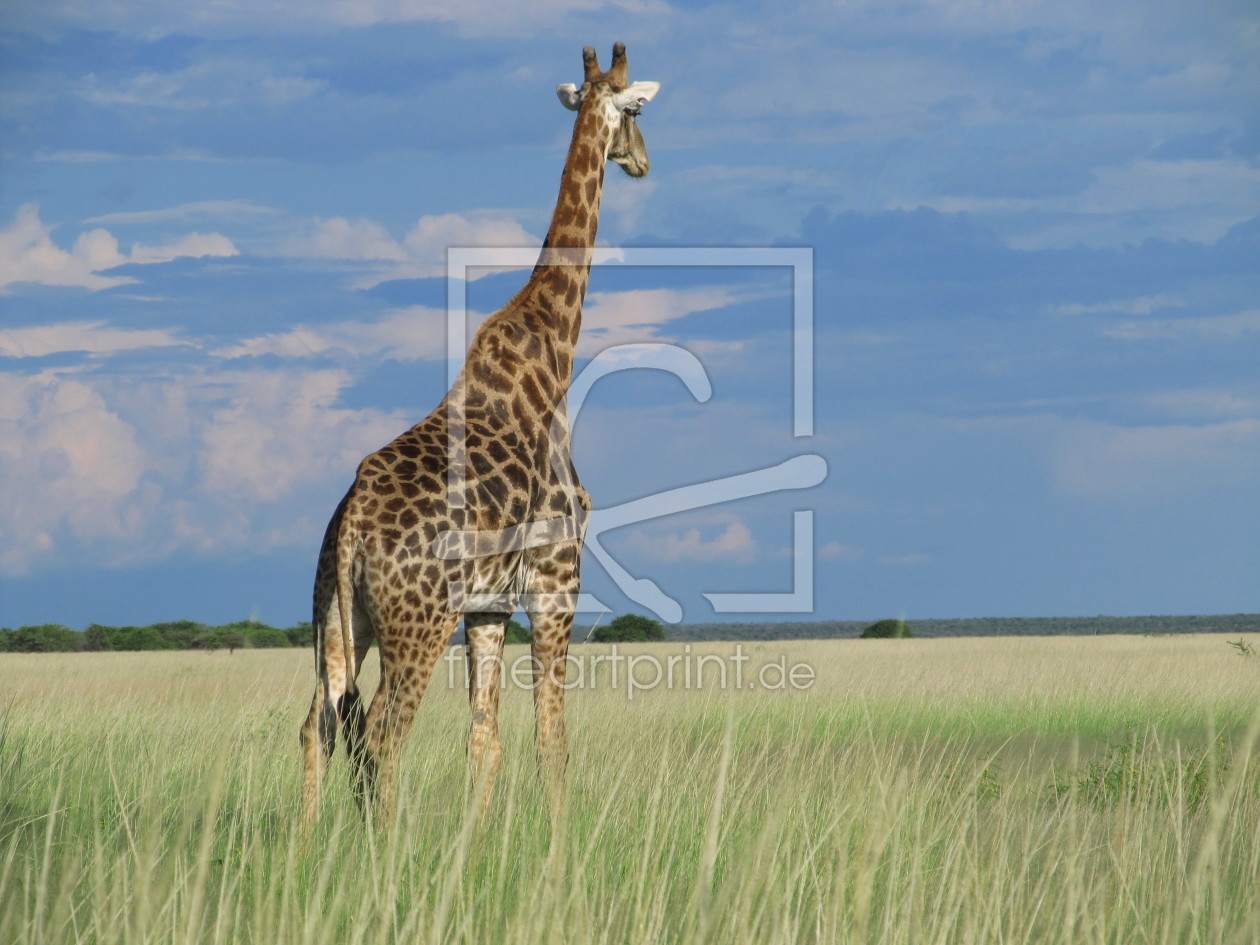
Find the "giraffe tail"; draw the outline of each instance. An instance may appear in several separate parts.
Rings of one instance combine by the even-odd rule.
[[[342,649],[345,666],[346,696],[352,696],[357,693],[357,653],[355,647],[353,628],[354,591],[353,574],[354,555],[358,544],[356,539],[343,533],[339,537],[336,554],[336,589],[342,638]]]

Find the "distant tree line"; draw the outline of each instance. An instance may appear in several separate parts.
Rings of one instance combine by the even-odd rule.
[[[856,638],[860,636],[913,636],[917,637],[1094,635],[1105,634],[1260,633],[1260,615],[1238,614],[1232,615],[1068,618],[985,618],[914,621],[913,632],[903,621],[881,621],[877,624],[855,621],[763,622],[682,625],[669,628],[669,639],[680,642]],[[0,629],[0,652],[62,652],[197,649],[209,651],[244,648],[303,647],[313,645],[313,626],[307,621],[281,629],[251,619],[217,626],[184,620],[141,626],[107,626],[94,623],[81,632],[56,623]],[[624,614],[602,627],[574,629],[574,640],[598,642],[643,642],[665,640],[665,628],[657,621],[635,614]],[[530,629],[511,619],[507,627],[506,643],[529,643]],[[463,643],[462,630],[450,642]]]
[[[110,626],[93,623],[81,632],[59,624],[43,624],[0,630],[0,652],[85,652],[170,650],[187,649],[212,651],[224,649],[306,647],[313,644],[313,624],[305,622],[283,629],[270,626],[259,621],[249,620],[214,626],[188,620],[181,620],[142,626]],[[637,614],[625,614],[588,634],[593,642],[644,642],[665,640],[665,631],[660,622]],[[505,643],[526,644],[531,641],[531,629],[510,619],[506,627]],[[452,642],[463,643],[461,632]],[[589,632],[579,631],[578,639],[583,639]]]
[[[951,637],[1100,635],[1118,634],[1153,635],[1196,633],[1217,633],[1240,634],[1260,633],[1260,614],[1112,617],[1057,617],[925,619],[912,621],[913,636],[930,638]],[[870,625],[870,621],[752,622],[678,625],[669,628],[669,639],[676,641],[755,641],[801,639],[851,639],[860,637]]]
[[[169,650],[188,649],[212,651],[225,649],[307,647],[313,644],[313,628],[309,621],[281,629],[251,619],[215,626],[188,620],[181,620],[141,626],[111,626],[94,623],[81,632],[60,624],[46,624],[0,629],[0,652],[85,652]],[[589,635],[594,642],[640,642],[665,640],[665,632],[660,622],[637,614],[624,614]],[[509,619],[505,635],[508,644],[530,643],[531,629]],[[451,642],[463,642],[461,634]]]
[[[253,620],[240,621],[218,626],[202,624],[188,619],[142,626],[109,626],[93,623],[81,632],[59,624],[46,624],[0,629],[0,652],[83,652],[193,649],[211,651],[250,648],[305,647],[313,643],[312,625],[306,622],[282,629]]]

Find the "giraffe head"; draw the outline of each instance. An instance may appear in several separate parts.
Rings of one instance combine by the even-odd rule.
[[[594,47],[588,46],[583,49],[584,82],[580,88],[570,83],[558,86],[557,95],[566,107],[575,111],[592,110],[613,128],[605,158],[620,165],[632,178],[647,175],[650,165],[645,144],[637,125],[637,118],[643,104],[654,97],[660,86],[655,82],[629,82],[625,45],[619,42],[614,45],[612,64],[609,70],[601,72]]]

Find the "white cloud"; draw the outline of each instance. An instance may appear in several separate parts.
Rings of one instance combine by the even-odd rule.
[[[1228,315],[1194,317],[1190,318],[1129,321],[1101,329],[1104,335],[1125,341],[1170,340],[1197,338],[1208,340],[1229,341],[1237,339],[1244,335],[1260,333],[1260,309]]]
[[[1253,216],[1260,201],[1260,169],[1239,158],[1168,161],[1140,159],[1119,167],[1102,166],[1094,170],[1092,184],[1078,197],[1066,198],[1072,208],[1085,213],[1112,213],[1134,211],[1175,210],[1211,206],[1230,209],[1237,220]]]
[[[240,164],[240,158],[217,156],[201,149],[177,148],[164,153],[134,154],[100,151],[80,150],[64,150],[49,152],[38,151],[32,155],[32,160],[42,162],[76,163],[87,164],[114,162],[123,162],[127,164],[138,162],[159,162],[175,161],[205,163],[227,163]]]
[[[1260,392],[1232,390],[1216,388],[1165,391],[1141,396],[1135,399],[1138,404],[1162,417],[1184,419],[1212,419],[1260,417]]]
[[[345,321],[323,325],[300,325],[286,331],[250,337],[211,352],[221,358],[255,357],[269,354],[287,358],[303,358],[341,350],[353,356],[378,356],[405,360],[440,359],[447,356],[447,314],[446,310],[415,306],[390,311],[376,322]],[[696,311],[722,307],[737,297],[727,289],[672,290],[668,289],[589,294],[585,307],[583,330],[578,346],[578,356],[589,357],[606,347],[644,341],[661,341],[658,331],[661,324]],[[686,346],[695,353],[718,358],[742,350],[742,342],[689,341]],[[617,354],[621,360],[633,360],[640,351],[627,347]],[[470,331],[486,316],[470,313]]]
[[[166,329],[133,329],[115,328],[102,321],[83,321],[0,329],[0,356],[18,358],[41,357],[60,352],[86,352],[96,355],[153,347],[166,347],[186,344]]]
[[[673,183],[691,186],[730,182],[739,185],[749,182],[779,185],[794,185],[813,188],[832,188],[840,182],[831,171],[795,168],[791,166],[709,164],[687,168],[674,174],[672,178]]]
[[[1020,212],[1037,209],[1043,202],[1039,199],[1003,197],[986,197],[939,195],[927,195],[914,199],[895,198],[887,202],[886,209],[896,211],[912,211],[922,208],[929,208],[945,214],[967,213],[978,214],[1000,214]]]
[[[920,553],[908,553],[899,555],[881,556],[876,559],[878,563],[883,565],[900,567],[913,566],[930,563],[931,557]]]
[[[1142,83],[1145,88],[1161,99],[1166,101],[1178,98],[1199,101],[1215,97],[1238,76],[1235,70],[1229,63],[1218,61],[1198,61],[1184,64],[1180,68],[1146,77]]]
[[[627,548],[653,560],[670,562],[727,561],[738,563],[749,563],[757,557],[759,548],[747,526],[740,520],[728,515],[714,516],[725,523],[725,528],[713,535],[713,526],[706,526],[705,531],[712,535],[706,539],[700,527],[689,528],[680,533],[664,532],[657,529],[634,528],[624,539]]]
[[[89,74],[81,80],[78,94],[92,104],[107,107],[123,106],[183,110],[228,106],[244,102],[273,106],[288,104],[317,94],[325,86],[325,82],[294,75],[275,75],[270,72],[265,63],[243,60],[218,59],[201,62],[174,72],[144,72],[119,80],[105,80],[95,74]]]
[[[133,263],[144,264],[165,262],[178,258],[231,257],[240,254],[231,240],[218,233],[203,234],[194,232],[183,236],[163,245],[151,246],[137,243],[132,246],[128,261]]]
[[[31,378],[0,375],[0,524],[0,573],[24,574],[36,558],[52,553],[66,537],[78,542],[125,539],[134,522],[133,505],[128,500],[139,485],[147,462],[135,429],[108,407],[103,398],[83,381],[46,376]]]
[[[277,545],[315,544],[336,499],[327,499],[348,483],[360,458],[407,427],[405,418],[377,410],[351,410],[337,404],[351,377],[341,371],[271,371],[194,373],[172,379],[119,381],[98,374],[71,376],[51,371],[35,377],[0,375],[0,574],[26,574],[44,560],[68,561],[83,555],[116,565],[163,558],[180,547],[204,551],[261,550]]]
[[[1008,243],[1014,249],[1035,250],[1080,247],[1109,247],[1154,238],[1212,243],[1224,236],[1230,228],[1260,213],[1260,168],[1240,158],[1219,158],[1170,161],[1140,158],[1121,165],[1094,167],[1089,184],[1074,192],[1038,198],[982,197],[967,195],[926,195],[915,199],[897,198],[888,202],[888,208],[909,210],[923,205],[944,213],[973,213],[1015,218],[1034,210],[1053,222],[1010,235]]]
[[[414,306],[391,311],[375,323],[342,322],[318,326],[298,326],[288,331],[252,337],[214,351],[217,357],[231,358],[271,354],[288,358],[302,358],[338,350],[357,356],[377,355],[407,360],[443,358],[446,354],[446,310]]]
[[[619,173],[606,178],[601,196],[600,209],[600,231],[605,234],[636,231],[644,213],[649,209],[650,199],[659,188],[660,182],[654,179],[630,179]]]
[[[1093,247],[1111,246],[1154,238],[1212,243],[1224,236],[1230,228],[1260,213],[1260,167],[1235,158],[1169,161],[1141,159],[1119,166],[1096,167],[1090,185],[1076,193],[1039,200],[1036,209],[1064,221],[1009,238],[1012,248],[1033,250],[1083,245]]]
[[[0,291],[13,283],[28,282],[46,285],[78,287],[95,290],[136,282],[134,278],[122,276],[101,276],[98,272],[128,263],[147,263],[164,262],[179,257],[236,256],[237,250],[228,238],[216,233],[205,234],[191,233],[162,246],[134,245],[130,253],[122,253],[116,238],[106,229],[96,228],[80,234],[70,250],[62,249],[53,242],[51,234],[55,226],[42,223],[37,204],[27,204],[18,209],[13,225],[0,232]]]
[[[1164,494],[1192,494],[1213,488],[1215,483],[1238,478],[1254,478],[1260,471],[1260,418],[1246,418],[1215,423],[1129,427],[1097,423],[1072,424],[1061,428],[1051,442],[1053,468],[1059,488],[1069,493],[1089,497],[1147,497]]]
[[[999,450],[1008,455],[1024,454],[1038,459],[1053,490],[1068,497],[1119,505],[1182,502],[1202,496],[1248,493],[1260,478],[1260,416],[1231,416],[1227,413],[1214,417],[1195,415],[1188,421],[1124,425],[1112,422],[1071,419],[1048,415],[944,421],[943,429],[955,437],[978,438],[976,450]],[[1169,392],[1164,405],[1181,401],[1181,408],[1189,407],[1184,392]]]
[[[63,150],[52,152],[37,152],[33,157],[34,161],[85,164],[100,163],[126,160],[131,160],[129,156],[118,153],[100,151],[78,150]]]
[[[341,216],[320,221],[312,233],[295,241],[290,245],[289,250],[293,255],[348,260],[382,260],[400,262],[407,259],[407,253],[382,225],[365,219],[351,221]]]
[[[747,75],[723,91],[721,103],[726,114],[791,115],[806,119],[832,115],[860,121],[866,134],[888,134],[921,117],[929,106],[969,83],[964,70],[954,63],[911,55],[906,51],[885,47],[878,49],[849,48],[843,57],[785,56],[773,77]],[[831,133],[845,135],[848,129],[838,126]],[[816,135],[820,130],[809,128],[802,133]]]
[[[821,560],[830,561],[837,561],[843,563],[853,563],[865,557],[865,552],[861,549],[834,541],[829,541],[821,546],[818,550],[818,556]]]
[[[660,334],[661,326],[691,313],[721,308],[745,298],[726,288],[715,287],[682,290],[672,289],[653,289],[589,293],[584,306],[582,332],[578,344],[578,356],[589,357],[608,347],[630,343],[669,340]]]
[[[214,376],[215,385],[230,384],[228,400],[210,412],[199,432],[198,467],[206,490],[219,497],[257,502],[275,502],[301,485],[340,475],[348,482],[364,453],[385,444],[409,425],[400,418],[377,411],[347,409],[335,406],[343,390],[353,381],[350,374],[337,370],[244,372]]]
[[[552,29],[556,23],[579,14],[606,11],[620,16],[657,17],[670,12],[663,0],[537,0],[529,4],[504,4],[498,0],[310,0],[306,2],[283,0],[261,4],[244,0],[217,0],[212,4],[198,6],[151,2],[98,5],[88,10],[66,0],[51,0],[23,12],[18,25],[69,24],[97,30],[111,29],[137,33],[152,38],[175,33],[194,36],[255,36],[260,33],[326,32],[345,27],[357,28],[380,24],[419,22],[442,22],[454,24],[463,34],[521,37]]]
[[[278,210],[245,200],[212,200],[186,203],[171,207],[145,211],[132,211],[111,213],[86,219],[85,224],[148,224],[174,221],[183,222],[199,219],[219,219],[238,220],[279,214]]]
[[[1065,304],[1053,306],[1049,309],[1050,313],[1070,316],[1101,313],[1114,314],[1148,315],[1157,310],[1175,307],[1182,307],[1186,304],[1178,299],[1162,295],[1157,295],[1125,299],[1111,300],[1106,302],[1085,304]]]
[[[467,217],[452,213],[434,216],[423,216],[404,239],[408,261],[391,272],[390,278],[400,278],[445,275],[447,249],[453,247],[538,247],[542,242],[528,233],[514,220],[484,212],[480,215]]]
[[[38,206],[28,203],[19,209],[12,226],[0,232],[0,290],[14,283],[29,282],[60,286],[74,286],[96,290],[137,281],[127,277],[108,277],[97,275],[97,271],[119,265],[127,261],[119,250],[117,240],[104,229],[91,230],[80,235],[71,250],[67,251],[54,244],[50,236],[54,227],[41,223]]]
[[[372,220],[336,217],[318,221],[308,233],[290,242],[284,251],[287,255],[366,262],[379,261],[384,264],[359,284],[360,288],[369,288],[385,280],[441,276],[446,274],[447,250],[452,247],[537,248],[541,242],[501,211],[474,210],[465,215],[452,213],[422,216],[400,242],[383,227]],[[486,275],[490,270],[479,269],[468,273],[469,280]],[[519,269],[520,265],[507,265],[494,270]]]
[[[354,2],[338,5],[346,22],[353,25],[366,25],[380,23],[426,21],[450,22],[457,25],[466,33],[481,35],[529,35],[541,29],[543,24],[554,23],[578,14],[606,11],[614,15],[652,16],[669,13],[669,6],[661,0],[544,0],[526,5],[503,4],[500,0],[354,0]]]

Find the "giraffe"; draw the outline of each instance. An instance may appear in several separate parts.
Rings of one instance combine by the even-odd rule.
[[[553,215],[538,260],[525,286],[476,330],[460,373],[446,397],[428,417],[361,461],[353,484],[326,527],[313,587],[317,687],[302,731],[304,819],[309,826],[317,814],[320,786],[339,728],[343,728],[357,795],[366,811],[382,816],[392,811],[396,758],[437,662],[462,616],[466,627],[470,706],[469,769],[486,803],[502,756],[497,724],[501,659],[507,619],[521,605],[531,619],[536,747],[553,805],[557,804],[567,758],[562,686],[579,580],[579,566],[590,500],[572,465],[566,402],[597,226],[605,165],[611,159],[633,178],[647,174],[650,164],[636,118],[659,84],[629,81],[625,45],[616,43],[610,68],[602,72],[593,47],[583,49],[584,83],[556,87],[561,103],[577,113]],[[378,643],[382,669],[379,688],[365,712],[355,680],[373,639]]]

